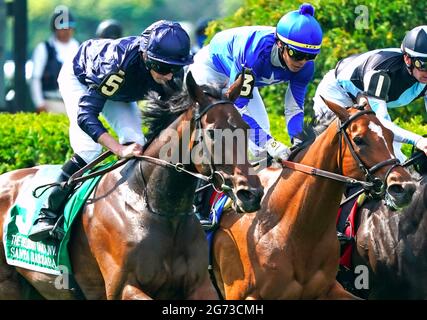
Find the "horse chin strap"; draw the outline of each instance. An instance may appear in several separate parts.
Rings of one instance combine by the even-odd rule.
[[[338,118],[338,134],[342,135],[353,157],[357,163],[359,168],[365,175],[365,180],[372,183],[371,187],[365,189],[371,197],[378,199],[383,198],[385,194],[387,186],[387,179],[392,170],[398,166],[401,166],[400,161],[396,158],[391,158],[383,161],[379,163],[368,169],[354,149],[354,148],[346,131],[347,126],[354,120],[359,117],[366,114],[375,114],[375,112],[371,110],[362,110],[357,113],[353,115],[342,124]],[[385,175],[384,180],[382,180],[374,175],[374,173],[385,166],[390,166]],[[339,165],[342,161],[342,140],[343,139],[339,138],[339,158],[340,156]]]

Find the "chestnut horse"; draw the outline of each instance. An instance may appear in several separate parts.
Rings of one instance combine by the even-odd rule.
[[[355,279],[359,274],[349,269],[352,281],[348,284],[351,291],[358,295],[371,299],[427,299],[427,157],[422,153],[421,162],[419,172],[417,190],[410,205],[402,210],[395,210],[388,207],[384,201],[371,200],[364,203],[358,211],[358,220],[356,220],[357,231],[352,263],[353,267],[360,265],[367,265],[369,272],[369,278],[366,285],[359,281],[362,286],[357,291],[354,287]]]
[[[124,166],[105,174],[85,205],[79,218],[74,223],[69,248],[74,278],[85,299],[214,299],[218,297],[208,274],[208,249],[204,233],[197,218],[193,213],[192,205],[197,181],[193,175],[208,176],[213,183],[228,190],[242,212],[252,212],[259,209],[263,191],[258,176],[249,174],[251,168],[246,157],[246,141],[236,141],[222,150],[232,155],[232,159],[244,159],[239,163],[213,163],[213,138],[196,128],[239,130],[246,132],[247,126],[231,101],[219,99],[202,91],[190,74],[187,78],[187,91],[165,102],[158,99],[152,99],[143,116],[151,119],[150,128],[161,133],[149,145],[144,153],[144,159],[132,159]],[[0,299],[23,299],[24,289],[18,279],[18,274],[24,277],[38,292],[42,297],[50,299],[76,299],[75,290],[56,289],[54,276],[7,265],[5,260],[3,244],[0,244]],[[9,172],[0,176],[0,239],[2,239],[3,225],[7,211],[12,206],[23,183],[37,172],[38,167]],[[184,165],[168,164],[158,160],[168,143],[168,155],[178,155],[177,160]],[[196,145],[204,145],[200,154],[203,161],[196,163],[188,155]],[[186,131],[191,139],[184,141]]]
[[[258,212],[239,216],[230,211],[224,213],[220,225],[213,242],[213,270],[218,287],[223,297],[227,299],[334,299],[357,298],[345,290],[335,279],[338,270],[339,256],[339,247],[335,227],[336,215],[345,186],[345,183],[284,168],[279,169],[267,168],[258,173],[266,193],[262,201],[261,208]],[[362,180],[366,175],[371,181],[374,179],[373,172],[386,184],[383,188],[398,206],[406,204],[416,188],[408,172],[398,165],[393,153],[392,142],[393,134],[380,123],[369,105],[352,107],[345,109],[335,104],[325,101],[337,118],[309,147],[297,155],[296,161],[308,166]]]

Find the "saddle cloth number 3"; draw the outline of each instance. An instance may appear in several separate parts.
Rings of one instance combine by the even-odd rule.
[[[113,73],[109,74],[101,84],[100,86],[100,90],[102,94],[108,97],[110,97],[115,94],[122,84],[124,80],[124,77],[125,73],[121,70],[120,69],[118,73]]]

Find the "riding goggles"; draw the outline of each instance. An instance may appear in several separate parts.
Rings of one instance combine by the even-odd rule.
[[[317,54],[312,54],[299,51],[296,50],[288,46],[286,46],[286,49],[288,54],[291,58],[292,59],[296,61],[300,61],[305,60],[310,61],[308,60],[313,60],[316,58]]]
[[[180,65],[173,65],[160,62],[155,60],[149,59],[146,60],[146,65],[149,70],[152,70],[162,75],[166,75],[171,73],[173,74],[177,74],[183,67]]]
[[[413,63],[414,67],[421,71],[427,71],[427,60],[422,60],[419,58],[413,58]]]

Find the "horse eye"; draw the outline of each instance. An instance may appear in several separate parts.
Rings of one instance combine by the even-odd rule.
[[[366,145],[366,144],[363,139],[362,137],[358,136],[357,136],[353,138],[353,142],[358,146]]]

